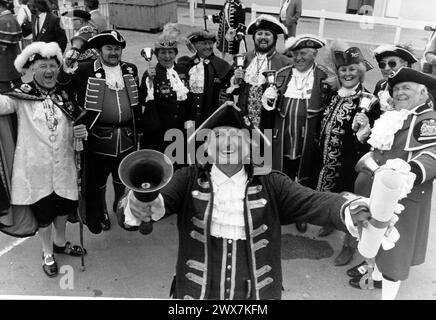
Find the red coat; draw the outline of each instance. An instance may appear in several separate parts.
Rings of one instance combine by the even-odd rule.
[[[395,280],[404,280],[408,278],[410,266],[418,265],[424,263],[425,259],[428,237],[433,185],[433,180],[436,176],[436,111],[426,104],[416,109],[417,110],[405,120],[402,128],[396,133],[391,150],[387,151],[374,150],[374,158],[379,165],[383,165],[388,159],[400,158],[408,162],[417,176],[412,192],[404,199],[400,203],[404,205],[405,209],[399,216],[399,220],[395,226],[400,234],[400,238],[393,249],[386,251],[380,249],[376,257],[376,263],[382,274]],[[355,192],[369,197],[372,184],[372,179],[368,174],[360,173],[357,180],[361,183],[355,188]]]

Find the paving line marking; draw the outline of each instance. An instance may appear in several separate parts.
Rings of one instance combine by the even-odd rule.
[[[21,238],[16,240],[10,245],[6,247],[0,251],[0,257],[4,255],[10,251],[14,248],[18,246],[30,238],[28,237],[26,238]]]

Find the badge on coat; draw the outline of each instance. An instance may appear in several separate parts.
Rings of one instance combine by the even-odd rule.
[[[436,141],[436,119],[427,119],[420,121],[414,128],[414,135],[417,141],[422,142]]]

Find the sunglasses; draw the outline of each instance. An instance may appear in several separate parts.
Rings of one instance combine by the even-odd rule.
[[[398,64],[397,61],[393,60],[391,60],[386,63],[387,62],[381,62],[378,64],[380,69],[385,69],[386,65],[387,65],[392,69],[396,67],[397,67]]]

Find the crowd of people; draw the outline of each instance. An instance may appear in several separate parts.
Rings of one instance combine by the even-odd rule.
[[[98,0],[85,0],[86,9],[65,13],[73,19],[75,33],[69,44],[59,18],[47,0],[22,0],[22,6],[16,17],[11,13],[11,0],[0,1],[0,230],[14,236],[38,235],[42,244],[42,269],[48,277],[58,275],[55,253],[81,257],[87,250],[65,238],[67,221],[77,221],[77,214],[81,215],[91,233],[97,234],[111,229],[110,212],[145,220],[159,220],[173,213],[178,214],[179,250],[172,295],[176,298],[217,299],[277,299],[281,297],[282,277],[280,262],[281,225],[295,223],[299,232],[306,233],[307,223],[321,225],[319,236],[326,236],[337,229],[345,233],[342,250],[333,262],[339,266],[349,264],[357,249],[356,226],[370,216],[368,201],[374,176],[354,169],[360,158],[371,151],[374,161],[382,168],[389,159],[402,159],[416,178],[410,194],[400,202],[405,208],[396,225],[401,236],[392,250],[379,250],[372,279],[366,278],[369,268],[367,260],[348,270],[351,287],[364,289],[371,280],[385,299],[395,298],[401,282],[407,279],[410,267],[424,262],[427,243],[433,179],[436,175],[436,115],[432,93],[436,88],[436,78],[411,68],[418,60],[410,47],[396,44],[380,45],[373,52],[382,76],[372,94],[364,86],[365,73],[374,68],[358,48],[338,39],[329,43],[313,34],[295,35],[295,28],[301,9],[301,1],[284,1],[279,18],[263,14],[245,26],[245,13],[238,0],[228,0],[220,13],[209,18],[220,25],[218,35],[204,29],[183,36],[176,24],[167,24],[152,49],[159,62],[145,71],[141,78],[135,65],[122,59],[127,43],[120,31],[110,29],[98,11]],[[165,135],[176,128],[186,141],[198,135],[200,129],[211,129],[203,148],[212,160],[207,163],[188,163],[186,155],[173,161],[175,176],[152,203],[141,202],[125,189],[117,169],[124,158],[138,149],[152,149],[165,153],[171,143]],[[251,153],[254,147],[271,153],[272,163],[255,164]],[[109,211],[106,202],[106,185],[111,174],[115,196]],[[325,65],[316,62],[318,51],[323,48],[328,53]],[[187,45],[193,55],[178,57],[180,45]],[[286,40],[284,53],[276,51],[277,40],[282,36]],[[244,38],[253,37],[254,48],[248,51]],[[26,73],[32,77],[30,82],[22,83],[21,76]],[[233,55],[235,63],[231,64],[224,58],[225,54]],[[131,231],[139,228],[120,223],[121,227]],[[246,131],[260,133],[258,141]],[[223,55],[219,58],[214,51],[215,46]],[[26,30],[26,21],[30,23],[30,35]],[[52,240],[52,223],[56,232]],[[288,19],[288,11],[296,16]]]

